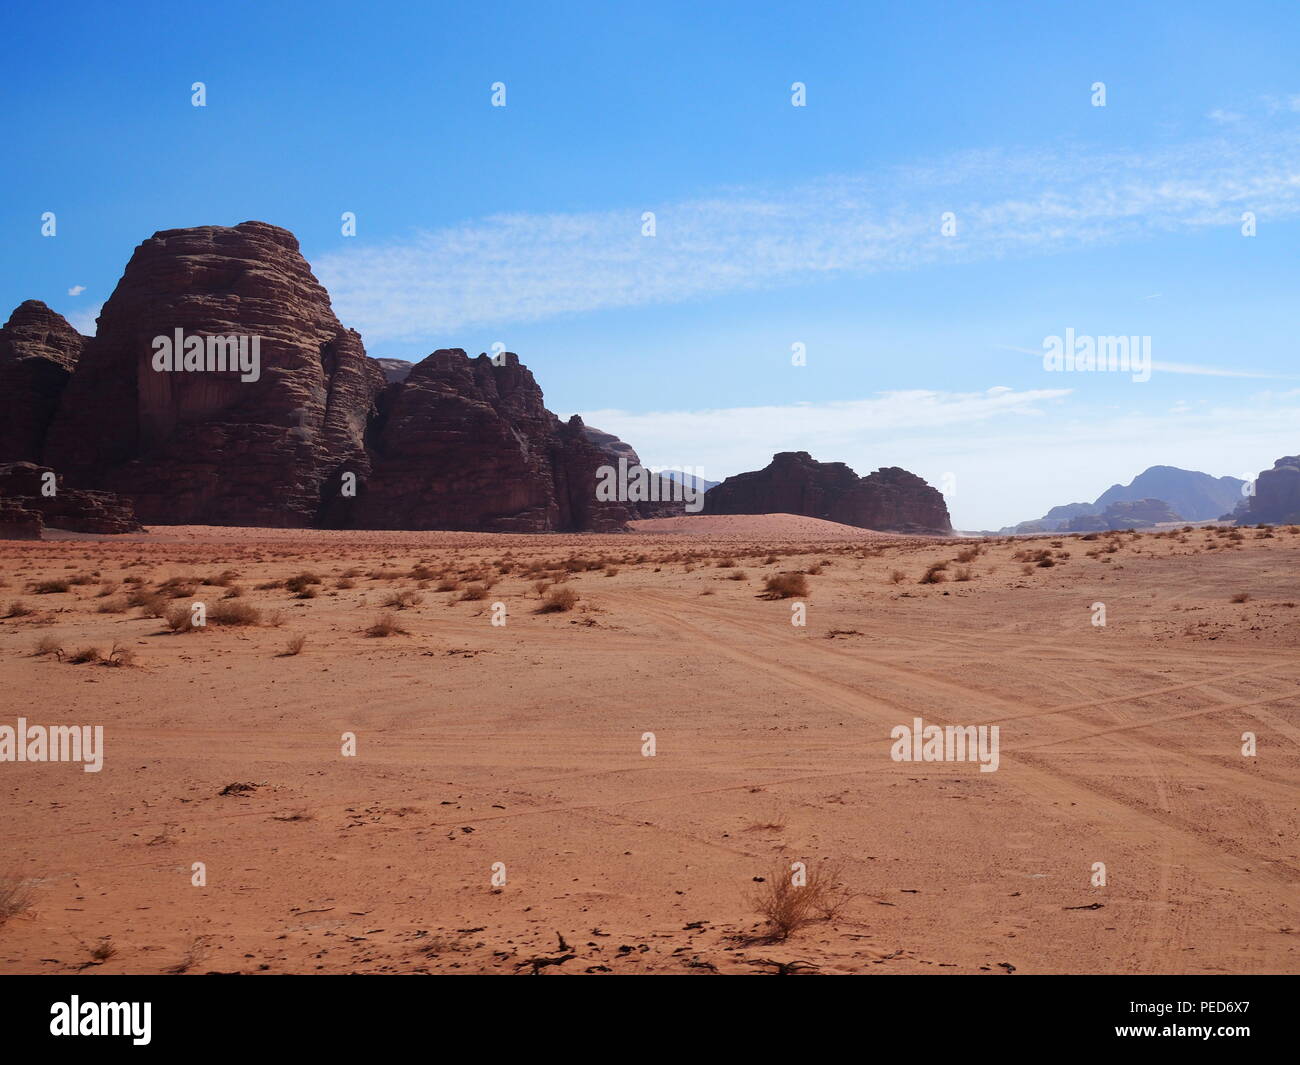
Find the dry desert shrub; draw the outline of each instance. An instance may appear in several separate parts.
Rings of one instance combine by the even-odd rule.
[[[111,942],[108,937],[103,937],[93,948],[89,948],[91,957],[94,962],[101,964],[111,958],[117,953],[116,948]]]
[[[51,594],[68,592],[70,588],[70,582],[66,580],[48,580],[35,583],[31,589],[34,594]]]
[[[283,657],[298,656],[303,650],[306,643],[306,635],[298,634],[291,637],[288,642],[285,649],[282,653]]]
[[[907,575],[903,570],[895,569],[890,572],[889,577],[889,582],[896,585],[906,581]]]
[[[963,566],[957,568],[954,574],[954,580],[960,582],[967,582],[973,579],[972,569],[967,566]]]
[[[942,583],[947,580],[945,572],[948,566],[947,561],[936,562],[931,564],[919,580],[918,583],[923,584],[931,584]]]
[[[208,620],[218,625],[237,626],[250,626],[259,624],[261,620],[261,610],[249,603],[238,601],[229,601],[223,600],[215,605],[208,614]]]
[[[61,655],[62,648],[57,640],[49,634],[40,638],[37,642],[33,651],[33,656],[45,656],[50,654]]]
[[[552,586],[552,582],[545,580],[539,580],[533,583],[533,591],[537,594],[540,599]]]
[[[97,605],[96,612],[102,614],[113,614],[124,613],[127,608],[127,604],[124,598],[116,597],[107,599]]]
[[[801,572],[785,572],[768,577],[765,582],[765,593],[770,598],[789,598],[808,594],[808,586],[805,574]]]
[[[0,925],[28,909],[33,901],[34,893],[29,880],[12,875],[0,876]]]
[[[194,938],[177,964],[166,970],[167,974],[176,975],[184,974],[205,962],[211,952],[211,945],[207,937],[199,936]]]
[[[484,583],[477,582],[469,585],[463,590],[458,601],[478,601],[487,598],[488,588]]]
[[[455,591],[461,588],[461,580],[454,578],[444,578],[439,581],[435,588],[436,591],[443,592]]]
[[[115,642],[112,646],[108,655],[104,660],[103,665],[119,668],[131,666],[135,663],[135,655],[133,651]]]
[[[1248,592],[1240,592],[1233,595],[1230,600],[1233,603],[1245,603],[1251,598]]]
[[[381,605],[387,607],[398,609],[405,609],[417,605],[422,601],[422,597],[413,591],[407,590],[392,592],[382,601]]]
[[[35,611],[19,600],[15,600],[10,603],[5,616],[7,618],[12,618],[30,616]]]
[[[544,598],[538,613],[566,612],[572,610],[579,599],[579,594],[569,587],[557,587],[550,590]]]
[[[105,657],[103,653],[100,649],[93,646],[88,646],[80,649],[68,657],[67,661],[73,664],[98,663],[104,661]]]
[[[773,941],[783,941],[796,931],[816,921],[835,919],[854,896],[842,882],[839,865],[822,865],[805,870],[805,883],[800,886],[794,884],[790,868],[781,865],[765,880],[751,898],[752,908],[766,921],[768,937]]]
[[[736,569],[727,576],[727,580],[738,581],[743,581],[748,579],[747,573],[742,569]]]
[[[185,604],[176,604],[165,608],[162,617],[169,629],[175,633],[186,633],[199,631],[201,627],[194,624],[194,616],[190,606]]]
[[[406,630],[402,629],[394,614],[390,612],[379,615],[374,623],[364,631],[366,636],[373,637],[387,637],[395,635],[407,635]]]

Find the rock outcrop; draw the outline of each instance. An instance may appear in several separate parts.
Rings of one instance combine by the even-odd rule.
[[[1300,455],[1279,458],[1270,469],[1261,472],[1255,482],[1253,495],[1248,498],[1244,507],[1229,516],[1244,524],[1300,523]]]
[[[661,516],[682,510],[619,501],[600,503],[596,497],[597,470],[626,456],[625,449],[591,437],[578,416],[564,424],[544,406],[543,395],[531,373],[512,352],[495,359],[482,355],[472,359],[461,349],[436,350],[384,395],[371,439],[374,471],[345,517],[330,523],[377,529],[437,528],[441,529],[528,532],[620,529],[632,518]]]
[[[704,512],[711,514],[747,514],[786,513],[803,515],[875,530],[945,535],[951,533],[951,521],[942,494],[919,477],[897,467],[883,468],[863,478],[842,462],[821,463],[803,451],[777,453],[768,467],[728,478],[704,495]]]
[[[0,333],[0,393],[5,407],[0,421],[0,460],[37,462],[41,460],[46,433],[58,407],[64,389],[78,361],[87,338],[76,332],[67,321],[40,301],[27,300],[16,308]]]
[[[1168,503],[1159,499],[1149,498],[1138,500],[1123,500],[1110,503],[1100,514],[1084,514],[1071,519],[1061,531],[1076,532],[1101,531],[1148,527],[1162,523],[1173,523],[1183,520]]]
[[[0,464],[0,523],[10,531],[1,533],[6,538],[39,539],[44,526],[85,533],[116,534],[140,531],[141,527],[132,510],[130,503],[109,492],[77,490],[66,487],[54,470],[27,462]]]
[[[141,519],[149,523],[300,526],[316,521],[326,484],[347,469],[362,476],[370,471],[363,436],[385,376],[366,356],[359,337],[336,320],[325,291],[314,278],[291,233],[263,223],[248,222],[231,228],[211,226],[160,232],[137,247],[118,286],[102,310],[97,335],[87,342],[49,433],[43,459],[76,484],[103,487],[131,498]],[[256,380],[236,370],[159,370],[154,368],[155,337],[185,337],[259,337],[260,359]]]
[[[414,366],[404,360],[367,358],[360,336],[339,322],[291,233],[263,222],[162,231],[138,246],[99,318],[97,336],[84,339],[40,303],[23,304],[0,337],[0,376],[11,363],[25,366],[4,401],[11,433],[0,448],[0,461],[40,459],[77,488],[111,491],[131,501],[146,523],[524,531],[617,530],[632,518],[681,514],[682,503],[597,499],[597,472],[636,453],[617,438],[588,430],[577,416],[564,424],[544,406],[541,389],[516,356],[470,358],[461,350],[440,350]]]

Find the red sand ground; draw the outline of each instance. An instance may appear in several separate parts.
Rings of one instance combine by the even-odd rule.
[[[1296,786],[1300,755],[1300,532],[1202,529],[1186,534],[957,542],[787,526],[778,519],[738,519],[689,537],[656,527],[625,536],[531,536],[170,528],[139,537],[0,544],[0,615],[17,599],[33,611],[0,620],[5,724],[103,724],[107,754],[101,774],[67,764],[0,763],[1,871],[26,893],[0,927],[0,972],[208,972],[761,972],[796,961],[822,972],[1295,972],[1300,970],[1300,858]],[[855,897],[837,914],[772,942],[750,896],[795,861],[834,874]],[[918,717],[937,724],[1000,724],[1001,767],[891,761],[890,729]],[[219,582],[176,587],[171,605],[220,604],[233,583],[262,623],[178,634],[125,599],[170,577]],[[809,568],[806,627],[792,626],[792,600],[761,597],[767,576]],[[540,614],[535,581],[560,578],[580,596],[573,610]],[[73,651],[117,645],[135,654],[131,665],[72,664]],[[278,583],[307,569],[323,579],[305,599]],[[390,609],[407,634],[372,638],[363,631]],[[83,576],[65,592],[37,593],[33,582]],[[917,583],[931,562],[947,560],[943,583]],[[496,578],[483,599],[461,599],[470,582]],[[358,756],[340,756],[342,733],[356,733]],[[404,590],[419,601],[400,610],[383,602]],[[1245,731],[1258,735],[1258,757],[1241,756]],[[206,863],[207,887],[191,886],[192,863]],[[490,625],[494,602],[507,604],[507,625]],[[1107,886],[1091,886],[1094,862],[1106,863]],[[1106,603],[1108,625],[1092,626],[1093,603]],[[643,733],[655,733],[657,756],[642,757]],[[1045,549],[1053,566],[1013,557]],[[44,636],[63,654],[33,655]]]

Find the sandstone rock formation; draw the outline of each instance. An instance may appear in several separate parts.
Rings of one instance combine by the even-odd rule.
[[[544,406],[542,393],[533,376],[512,352],[497,361],[483,354],[472,359],[461,349],[436,350],[383,396],[371,441],[375,469],[343,523],[358,528],[426,528],[524,532],[619,529],[631,518],[660,516],[671,511],[636,504],[598,503],[595,496],[596,470],[626,454],[625,449],[591,439],[578,416],[564,424]]]
[[[0,421],[0,460],[40,462],[46,433],[57,408],[63,391],[78,361],[87,338],[76,332],[65,319],[38,300],[27,300],[16,308],[0,333],[0,393],[5,407]]]
[[[682,513],[681,503],[599,501],[595,491],[597,470],[636,453],[612,435],[590,433],[577,417],[563,424],[544,405],[541,389],[515,356],[470,359],[463,351],[438,351],[418,364],[367,358],[360,336],[340,324],[291,233],[263,222],[162,231],[139,245],[100,316],[97,336],[83,339],[42,304],[23,304],[0,338],[0,376],[12,362],[25,366],[4,402],[11,434],[0,447],[0,461],[40,458],[77,488],[111,490],[132,501],[141,519],[149,523],[549,531],[616,530],[629,519]],[[255,368],[204,365],[204,360],[233,353],[237,338],[261,356]],[[175,364],[155,361],[164,340],[178,350]],[[186,341],[199,345],[193,364],[185,362]]]
[[[1076,532],[1101,531],[1147,527],[1160,523],[1169,523],[1183,520],[1168,503],[1159,499],[1149,498],[1140,500],[1123,500],[1112,502],[1100,514],[1083,514],[1071,519],[1061,531]]]
[[[141,527],[127,501],[107,492],[77,490],[66,487],[54,470],[28,462],[0,464],[0,524],[8,528],[0,534],[6,538],[39,539],[44,526],[86,533],[117,534],[139,531]],[[46,485],[53,485],[53,494],[47,494]]]
[[[1300,456],[1288,456],[1277,459],[1272,468],[1261,472],[1255,482],[1254,494],[1248,498],[1245,507],[1230,516],[1244,524],[1279,523],[1300,523]]]
[[[97,336],[88,341],[50,430],[43,459],[77,485],[98,485],[130,497],[145,522],[291,526],[312,524],[322,506],[322,486],[345,468],[363,475],[370,469],[362,438],[384,378],[354,332],[342,328],[289,232],[256,221],[229,228],[212,226],[160,232],[137,247],[118,286],[102,310]],[[154,337],[172,337],[178,329],[187,337],[260,336],[260,375],[252,381],[230,371],[157,371],[153,366]]]
[[[704,512],[711,514],[748,514],[781,513],[799,514],[875,530],[935,534],[951,534],[951,522],[942,494],[915,475],[897,467],[881,469],[863,478],[842,462],[821,463],[803,451],[777,453],[767,468],[730,477],[704,495]]]

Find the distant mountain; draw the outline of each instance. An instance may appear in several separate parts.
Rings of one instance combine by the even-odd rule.
[[[1188,521],[1211,520],[1234,508],[1245,495],[1242,490],[1246,482],[1238,478],[1228,476],[1215,478],[1207,474],[1166,466],[1153,466],[1142,473],[1128,486],[1114,485],[1096,500],[1095,507],[1103,509],[1111,503],[1155,499],[1166,501],[1180,519]]]
[[[1071,519],[1062,531],[1073,532],[1101,531],[1147,527],[1158,524],[1183,520],[1166,502],[1158,499],[1146,498],[1138,500],[1119,500],[1109,503],[1101,513],[1081,514]]]
[[[688,486],[693,486],[696,490],[706,492],[722,482],[712,481],[692,474],[688,474],[679,470],[667,469],[658,471],[661,477],[681,483]]]
[[[1244,496],[1245,481],[1232,477],[1219,477],[1169,466],[1152,466],[1140,474],[1128,485],[1115,484],[1091,503],[1072,503],[1054,507],[1042,518],[1002,529],[1001,533],[1025,533],[1063,531],[1083,516],[1101,515],[1113,504],[1154,500],[1167,504],[1174,517],[1161,520],[1201,521],[1216,519],[1237,506]]]

